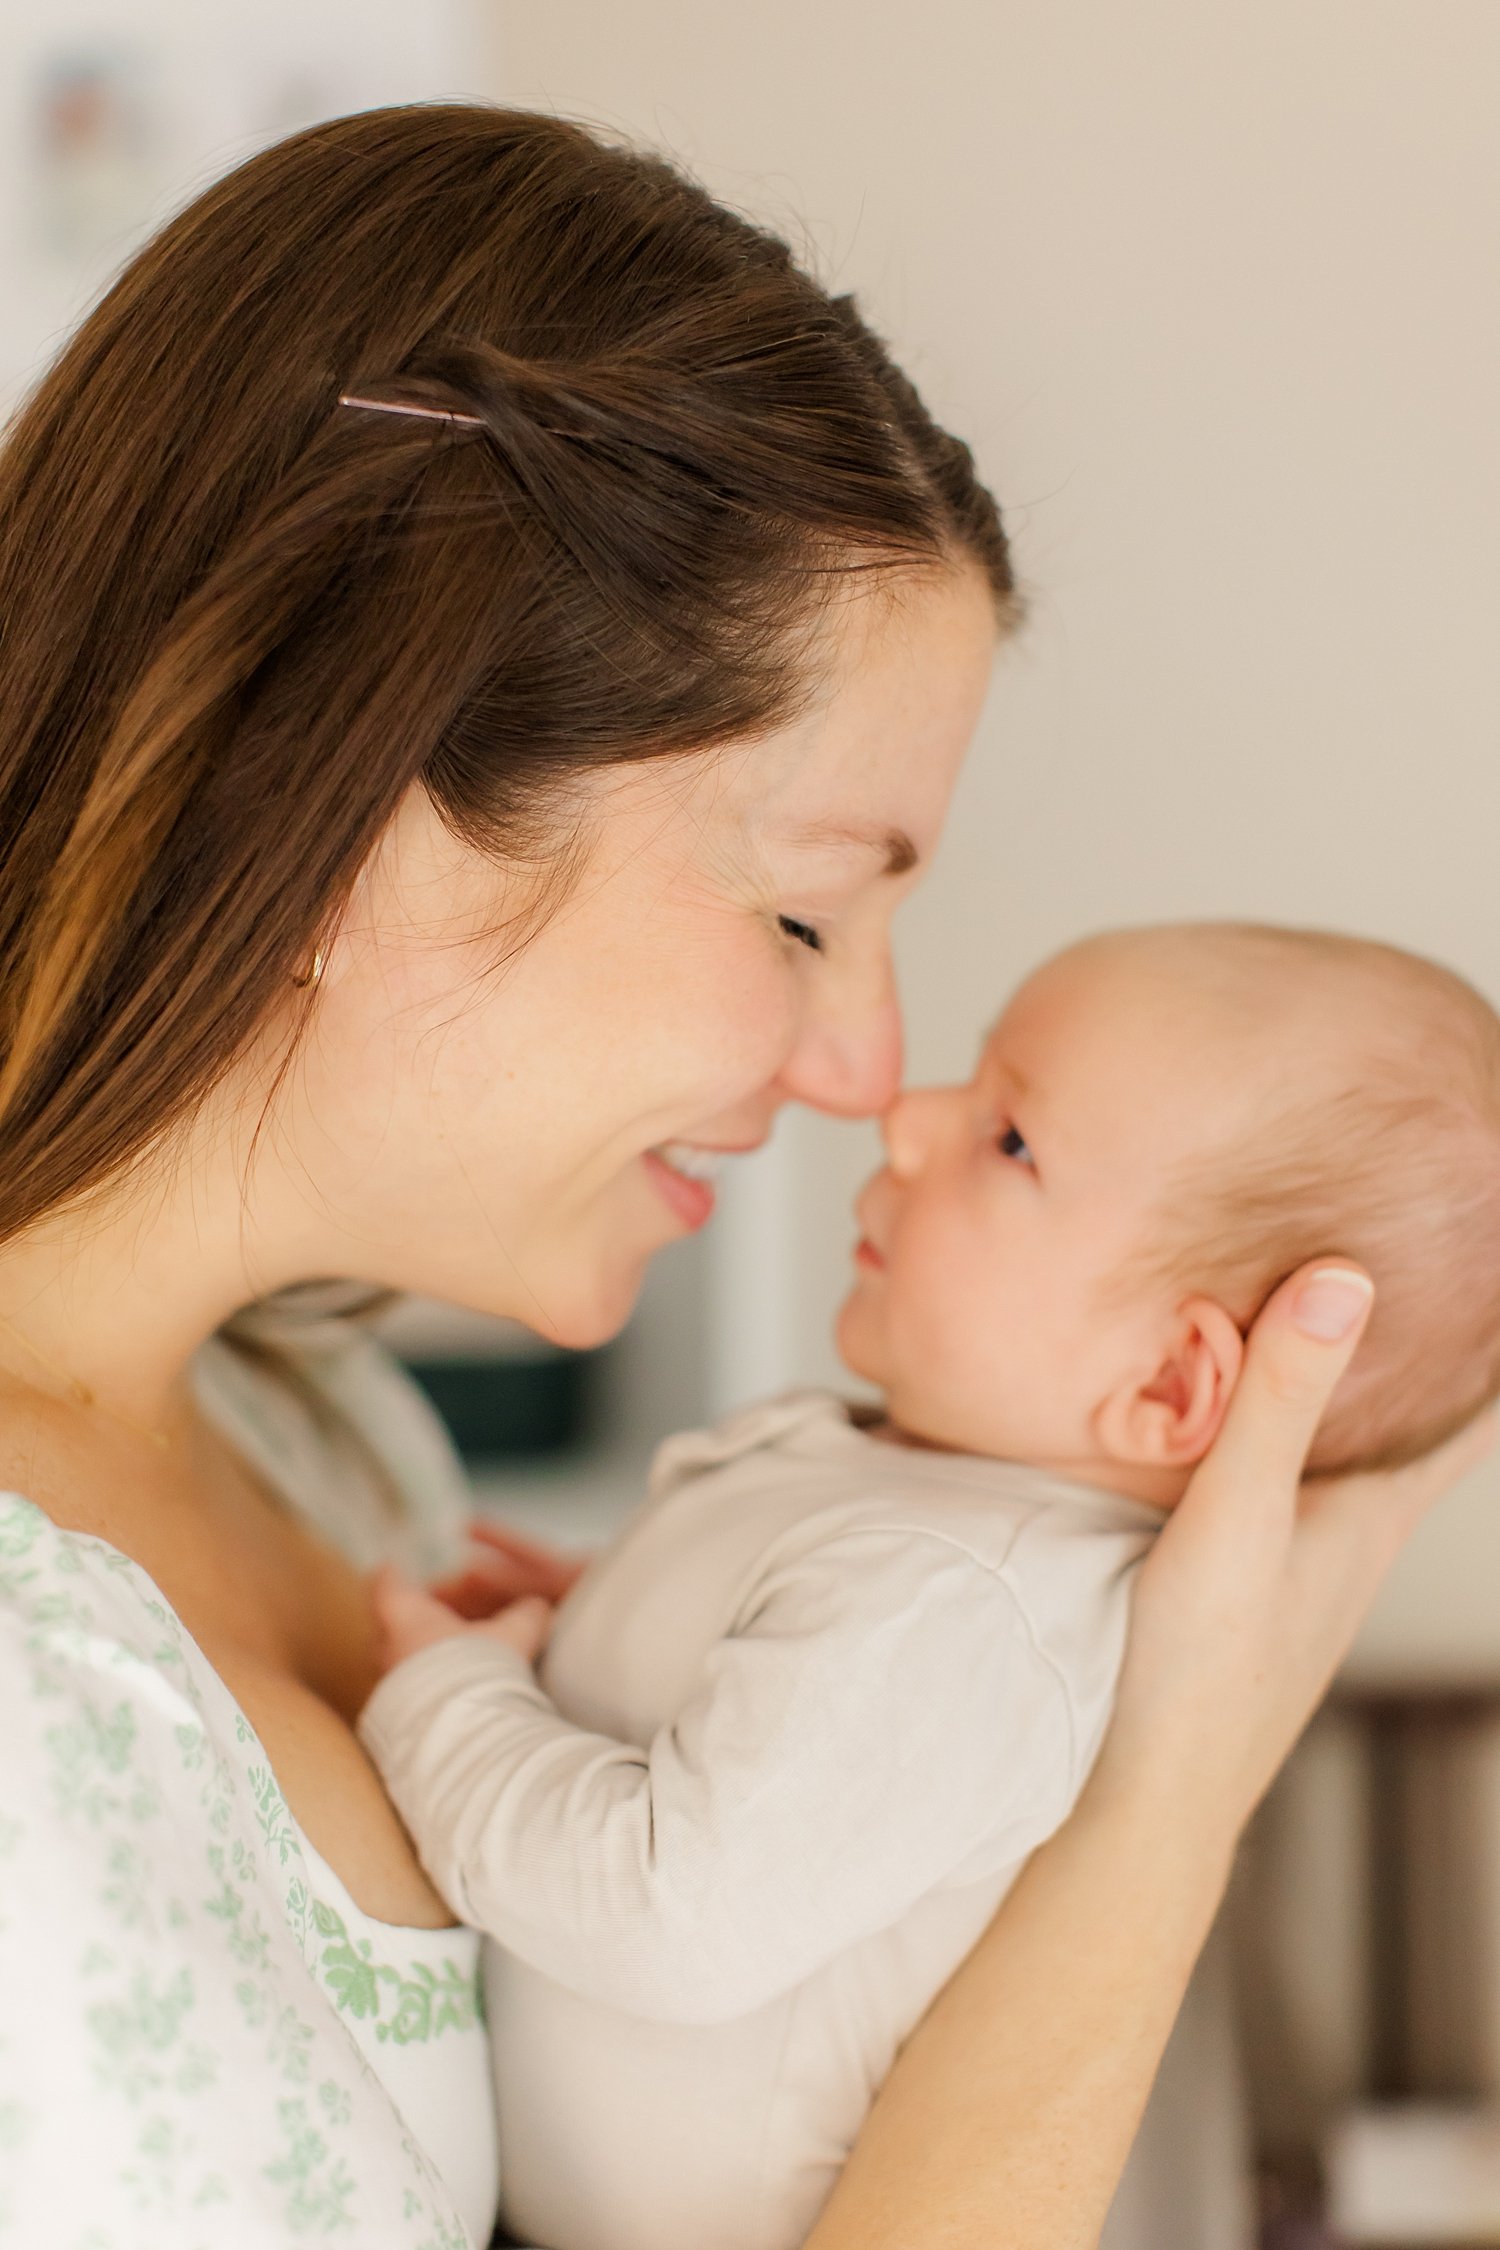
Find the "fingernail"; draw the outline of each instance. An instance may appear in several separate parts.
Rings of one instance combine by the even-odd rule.
[[[1374,1296],[1374,1286],[1367,1276],[1347,1269],[1326,1269],[1311,1275],[1298,1291],[1292,1308],[1295,1323],[1304,1334],[1322,1341],[1342,1340],[1358,1325]]]

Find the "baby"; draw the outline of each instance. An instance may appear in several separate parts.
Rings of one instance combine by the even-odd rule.
[[[469,1626],[413,1590],[386,1588],[382,1605],[395,1664],[369,1702],[360,1731],[454,1912],[492,1934],[490,1980],[508,2226],[549,2250],[791,2250],[803,2241],[901,2041],[987,1922],[1022,1863],[1072,1806],[1103,1736],[1123,1652],[1133,1572],[1221,1423],[1256,1309],[1290,1269],[1326,1253],[1358,1259],[1378,1284],[1371,1329],[1319,1432],[1314,1466],[1329,1471],[1404,1460],[1437,1444],[1500,1390],[1500,1019],[1456,975],[1390,948],[1339,937],[1231,924],[1096,937],[1043,967],[1005,1010],[969,1084],[903,1095],[884,1121],[888,1160],[860,1196],[856,1279],[838,1320],[842,1358],[884,1394],[878,1416],[818,1394],[779,1399],[661,1448],[646,1505],[561,1606],[539,1680],[497,1622]]]

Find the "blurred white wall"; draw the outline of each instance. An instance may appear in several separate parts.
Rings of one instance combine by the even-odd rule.
[[[824,0],[704,8],[700,0],[517,0],[492,14],[494,90],[506,99],[574,113],[661,143],[720,192],[808,244],[823,273],[858,291],[942,415],[971,437],[1007,511],[1034,611],[1024,639],[1005,659],[938,871],[906,916],[901,951],[914,1073],[963,1072],[980,1025],[1027,965],[1085,928],[1145,918],[1233,914],[1347,925],[1441,954],[1500,997],[1500,905],[1494,873],[1500,810],[1500,294],[1494,282],[1500,219],[1500,9],[1484,0],[1076,0]],[[826,1335],[847,1265],[849,1196],[873,1152],[870,1136],[798,1118],[776,1203],[796,1282],[756,1312],[743,1351],[757,1382],[833,1375]],[[1500,1671],[1500,1472],[1482,1471],[1423,1535],[1367,1641],[1367,1664]]]

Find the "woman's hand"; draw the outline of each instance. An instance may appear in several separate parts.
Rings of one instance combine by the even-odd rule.
[[[1430,1457],[1401,1471],[1300,1484],[1302,1467],[1321,1416],[1364,1331],[1372,1298],[1371,1284],[1357,1269],[1324,1261],[1293,1276],[1271,1299],[1249,1338],[1245,1365],[1221,1433],[1141,1570],[1116,1713],[1089,1793],[1160,1790],[1180,1818],[1219,1819],[1229,1848],[1321,1698],[1401,1547],[1435,1500],[1485,1453],[1494,1433],[1489,1416]]]
[[[587,1556],[569,1554],[527,1539],[491,1519],[476,1517],[470,1521],[466,1554],[459,1570],[432,1585],[431,1592],[464,1619],[486,1619],[511,1603],[534,1595],[553,1605],[566,1595],[587,1565]]]

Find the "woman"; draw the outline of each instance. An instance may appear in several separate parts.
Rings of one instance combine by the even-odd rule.
[[[513,1315],[576,1347],[617,1329],[651,1253],[708,1216],[698,1152],[755,1146],[787,1099],[856,1117],[887,1101],[900,1071],[888,921],[931,853],[1014,595],[995,507],[849,305],[830,302],[773,243],[661,166],[540,118],[458,107],[372,113],[315,129],[252,161],[173,221],[93,314],[16,424],[0,472],[4,1063],[0,1078],[0,1647],[8,1728],[5,2107],[11,2225],[26,2244],[272,2244],[321,2233],[389,2246],[483,2241],[496,2195],[472,1936],[451,1928],[352,1733],[376,1671],[366,1568],[393,1549],[432,1572],[456,1559],[463,1504],[452,1458],[389,1362],[346,1321],[310,1317],[300,1286],[330,1274]],[[1232,1426],[1148,1571],[1118,1722],[1087,1797],[908,2048],[813,2244],[1090,2242],[1240,1826],[1307,1711],[1405,1525],[1445,1472],[1327,1500],[1293,1530],[1299,1463],[1369,1303],[1358,1277],[1333,1268],[1291,1284],[1263,1317]]]

